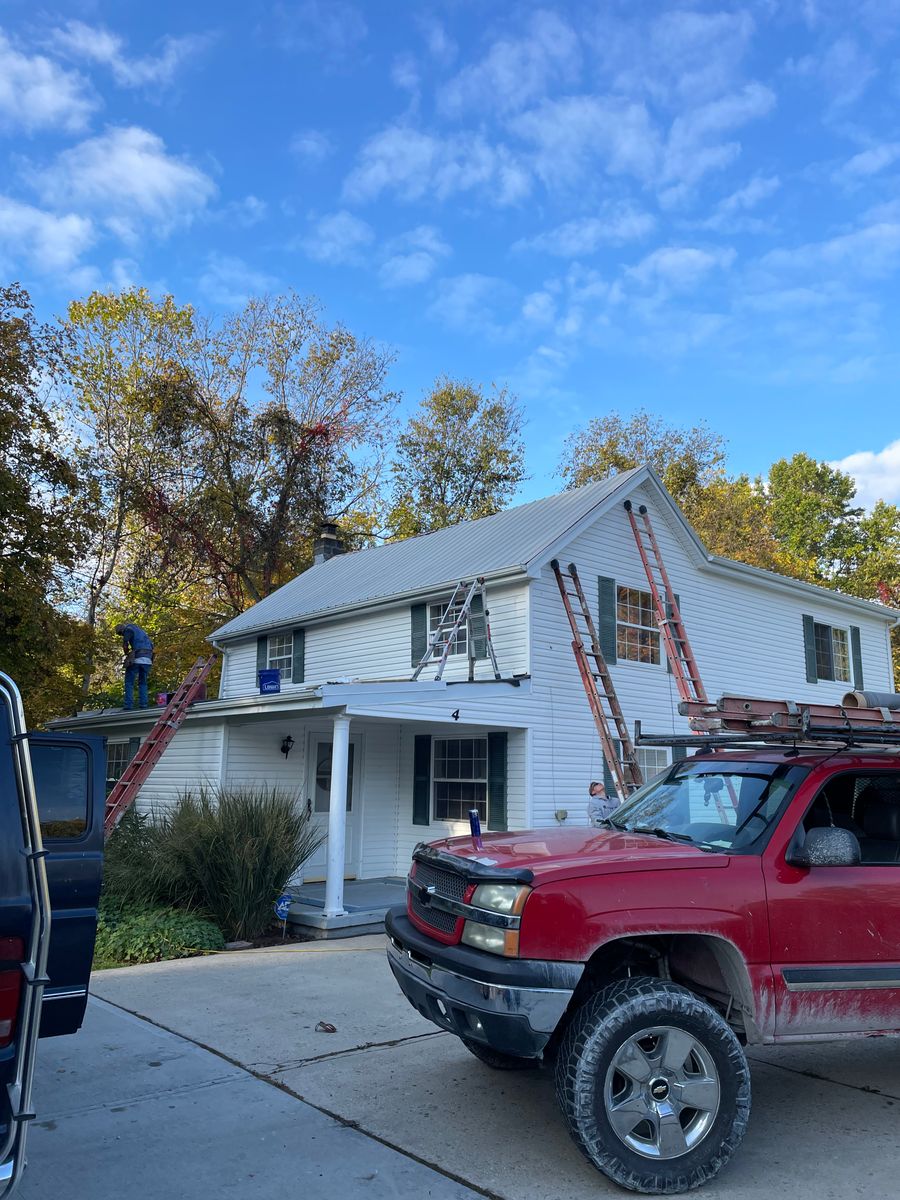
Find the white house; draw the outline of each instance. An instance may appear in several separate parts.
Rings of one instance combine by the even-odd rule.
[[[893,691],[889,632],[897,617],[890,609],[708,554],[652,469],[643,468],[424,536],[324,559],[211,635],[224,660],[219,697],[195,705],[141,791],[141,807],[163,806],[186,788],[204,782],[277,784],[292,790],[329,832],[328,842],[305,868],[306,880],[327,877],[325,915],[338,919],[343,911],[343,880],[405,875],[414,844],[467,830],[466,812],[474,803],[491,829],[587,822],[588,783],[605,773],[601,751],[571,648],[571,636],[550,561],[575,562],[589,595],[626,719],[654,732],[687,731],[650,607],[647,584],[622,501],[647,504],[708,694],[730,693],[835,703],[851,686]],[[440,683],[427,670],[415,683],[409,679],[456,582],[484,575],[493,642],[503,679],[497,683],[486,657],[477,659],[475,682],[468,682],[465,640],[455,647]],[[116,778],[153,724],[154,712],[107,710],[58,721],[56,728],[90,730],[108,736],[110,778]],[[281,672],[281,694],[260,695],[258,670],[277,667]],[[640,750],[645,776],[666,765],[667,750]]]

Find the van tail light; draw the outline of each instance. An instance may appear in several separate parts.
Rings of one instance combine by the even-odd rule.
[[[24,943],[19,939],[5,938],[0,940],[0,1048],[6,1048],[14,1038],[19,1011],[22,985],[22,976],[21,965],[24,958]]]

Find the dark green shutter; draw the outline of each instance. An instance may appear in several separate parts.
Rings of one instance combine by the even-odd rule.
[[[604,755],[603,764],[603,779],[608,799],[618,797],[618,792],[614,776]],[[621,744],[620,739],[612,739],[614,750],[617,760],[621,762]]]
[[[507,750],[508,736],[506,732],[494,732],[488,734],[487,740],[488,794],[488,815],[487,826],[489,830],[502,831],[507,830]]]
[[[411,606],[411,666],[417,666],[425,654],[428,643],[427,628],[428,624],[427,617],[427,607],[424,603]]]
[[[683,745],[673,745],[671,755],[673,763],[686,758],[687,756],[687,747]]]
[[[302,683],[305,678],[305,629],[293,629],[292,638],[292,684]]]
[[[614,579],[600,576],[598,580],[598,591],[599,613],[598,636],[602,654],[608,664],[613,664],[617,662],[616,639],[616,585]]]
[[[864,687],[864,681],[861,648],[861,637],[859,627],[850,627],[850,634],[852,665],[853,686],[855,690],[862,690]]]
[[[665,652],[664,645],[660,651],[665,655],[668,673],[673,673],[673,669],[669,657]],[[673,593],[675,604],[680,615],[681,609],[680,597],[677,593]],[[671,619],[674,615],[670,607],[667,602],[666,606],[667,616]],[[673,640],[676,632],[672,630]],[[677,644],[675,642],[677,651]]]
[[[487,657],[486,633],[486,621],[483,597],[480,593],[473,596],[470,611],[470,627],[475,659],[482,659]]]
[[[419,825],[428,825],[430,821],[431,793],[431,744],[432,740],[430,735],[416,735],[414,741],[413,804],[413,823]]]
[[[139,737],[130,737],[128,744],[129,763],[134,758],[140,748],[141,740]]]
[[[804,650],[806,674],[806,682],[813,683],[818,683],[815,637],[815,622],[812,616],[803,614],[802,619]]]
[[[257,679],[257,687],[259,684],[259,672],[268,667],[268,639],[267,635],[262,635],[257,638],[257,653],[256,657]]]

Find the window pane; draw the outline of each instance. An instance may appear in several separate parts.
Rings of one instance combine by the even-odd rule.
[[[816,671],[818,679],[831,680],[835,679],[832,648],[832,628],[823,624],[815,623],[814,628],[814,633],[816,660]]]
[[[88,756],[84,748],[35,743],[30,746],[34,779],[43,836],[49,839],[78,838],[86,832],[88,821]]]
[[[847,630],[834,628],[832,632],[832,645],[834,678],[840,681],[849,682],[851,677],[850,668],[850,660]]]
[[[460,739],[433,739],[433,803],[435,820],[466,821],[471,808],[476,807],[482,820],[487,819],[487,740],[483,738],[464,738]]]
[[[316,745],[316,768],[313,803],[314,811],[318,813],[328,813],[330,809],[330,794],[332,767],[332,742],[318,741]],[[352,798],[354,755],[354,746],[352,742],[349,747],[346,808],[349,813],[352,809]]]
[[[625,660],[657,664],[661,661],[659,632],[654,612],[651,592],[619,586],[617,590],[617,657]]]
[[[436,631],[449,604],[450,597],[443,603],[429,605],[429,637],[433,636]],[[467,652],[467,639],[468,633],[467,622],[463,622],[456,634],[451,645],[450,655],[464,654]],[[451,621],[457,617],[463,606],[464,600],[458,600],[448,614],[447,619]],[[443,651],[444,640],[441,640],[435,646],[433,655],[439,658]],[[445,630],[442,634],[442,639],[445,639],[449,630]]]
[[[268,651],[267,664],[270,669],[280,669],[282,682],[291,682],[292,678],[293,654],[293,634],[282,635],[269,635],[268,642]]]

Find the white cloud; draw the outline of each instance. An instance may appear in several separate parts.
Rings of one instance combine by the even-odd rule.
[[[339,61],[357,50],[369,33],[364,16],[357,5],[341,0],[284,0],[276,4],[266,16],[266,33],[284,50],[318,54]]]
[[[70,213],[58,215],[0,196],[0,261],[5,272],[9,272],[24,262],[42,272],[66,272],[75,267],[82,254],[90,247],[94,240],[94,229],[91,221],[85,217]]]
[[[671,203],[680,201],[701,178],[711,171],[722,169],[740,155],[740,142],[721,140],[734,129],[768,114],[775,105],[775,96],[771,90],[757,83],[753,83],[736,92],[721,97],[676,117],[671,126],[662,163],[661,182],[668,185],[661,198]]]
[[[529,239],[522,239],[513,246],[514,250],[536,250],[562,257],[574,258],[592,255],[605,245],[620,244],[646,236],[655,228],[656,221],[652,214],[622,205],[612,208],[605,216],[578,218],[568,221],[553,229]]]
[[[580,72],[581,54],[577,36],[569,25],[555,13],[543,10],[532,14],[522,35],[497,39],[481,61],[466,66],[438,92],[438,107],[444,114],[455,116],[473,109],[482,115],[485,111],[514,112],[542,96],[551,84],[570,85]]]
[[[402,125],[392,125],[374,135],[363,147],[357,163],[345,181],[344,194],[349,199],[362,201],[375,199],[384,192],[395,192],[402,200],[415,201],[431,194],[441,201],[460,192],[478,191],[500,206],[515,203],[526,195],[530,186],[529,174],[506,147],[492,145],[479,133],[462,133],[442,138]]]
[[[227,307],[241,307],[250,297],[264,294],[277,286],[277,280],[251,267],[239,257],[211,253],[208,257],[206,267],[198,282],[200,290],[209,301]]]
[[[829,465],[853,476],[856,483],[858,500],[869,509],[879,500],[891,503],[900,503],[900,438],[890,443],[879,451],[864,451],[853,453]]]
[[[853,156],[836,172],[836,178],[848,181],[857,181],[868,178],[891,166],[900,159],[900,142],[888,142],[872,147]]]
[[[362,259],[362,251],[374,241],[374,232],[366,222],[346,211],[342,210],[322,217],[314,221],[309,232],[300,242],[300,246],[310,259],[332,265],[350,265],[359,263]]]
[[[328,137],[320,131],[313,129],[308,129],[297,133],[290,141],[290,151],[309,163],[317,163],[322,161],[333,152],[333,147]]]
[[[232,201],[221,210],[222,217],[227,221],[247,229],[265,220],[268,213],[268,206],[266,202],[253,194],[249,194],[240,200]]]
[[[133,58],[126,56],[124,39],[104,27],[92,26],[78,20],[69,20],[65,25],[53,32],[50,41],[55,49],[74,58],[108,67],[117,83],[124,87],[166,86],[171,83],[182,63],[202,49],[208,42],[208,38],[201,35],[189,35],[181,37],[164,37],[159,54]]]
[[[612,176],[629,175],[643,181],[651,180],[657,169],[660,150],[659,138],[644,104],[585,95],[546,101],[511,121],[511,128],[532,147],[535,169],[546,185],[573,184],[594,173],[598,166]]]
[[[386,257],[380,268],[379,274],[383,286],[391,288],[413,285],[424,282],[434,274],[440,260],[450,255],[451,247],[441,236],[438,230],[432,226],[421,225],[390,241],[386,248]]]
[[[700,224],[702,228],[728,233],[749,232],[756,232],[769,228],[769,223],[757,216],[749,214],[778,191],[781,185],[778,176],[761,176],[757,175],[744,186],[724,197],[716,206],[711,216]]]
[[[860,98],[876,75],[877,69],[873,61],[853,37],[844,36],[837,39],[820,55],[807,55],[797,60],[790,60],[787,66],[788,71],[795,75],[812,79],[821,86],[831,110],[847,107]]]
[[[687,291],[696,286],[701,279],[716,269],[727,269],[734,260],[735,254],[731,248],[720,248],[705,250],[700,248],[667,246],[659,248],[648,255],[636,266],[628,269],[627,275],[640,285],[656,285],[668,291]]]
[[[405,54],[395,57],[391,67],[391,79],[395,86],[414,95],[418,93],[420,82],[420,74],[415,60],[410,54]]]
[[[109,127],[103,134],[86,140],[62,152],[50,167],[34,172],[32,178],[45,202],[59,208],[73,207],[98,213],[119,237],[134,238],[142,224],[149,223],[162,235],[175,226],[188,223],[215,193],[216,187],[208,175],[186,160],[169,154],[161,138],[141,127]]]
[[[849,271],[858,276],[877,278],[891,274],[900,262],[900,221],[882,221],[821,242],[806,244],[795,248],[775,250],[764,256],[761,262],[762,268],[777,271],[820,271],[824,268],[841,272]]]
[[[28,132],[49,128],[60,128],[71,131],[81,130],[98,104],[85,79],[80,75],[41,55],[27,55],[17,50],[0,30],[0,127]]]
[[[477,273],[467,273],[440,281],[436,298],[429,307],[429,315],[451,329],[463,331],[477,330],[481,333],[496,336],[506,331],[498,318],[498,309],[505,308],[514,300],[514,288],[502,279]]]
[[[440,63],[446,65],[453,61],[458,51],[458,45],[447,32],[443,24],[432,16],[423,14],[418,17],[417,22],[422,33],[426,46],[431,57]]]

